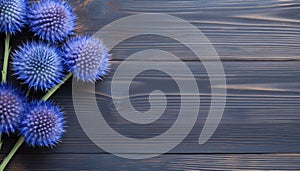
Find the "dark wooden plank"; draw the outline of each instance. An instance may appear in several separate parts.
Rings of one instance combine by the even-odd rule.
[[[211,97],[210,92],[210,85],[206,72],[200,62],[185,62],[193,72],[199,87],[201,101],[200,106],[200,112],[194,128],[184,141],[169,153],[273,153],[300,152],[300,130],[298,129],[300,121],[299,107],[300,101],[300,70],[300,62],[223,62],[226,74],[228,92],[226,108],[221,123],[215,133],[209,141],[203,145],[198,144],[198,139],[209,110]],[[134,106],[137,110],[144,111],[149,109],[148,95],[150,91],[161,88],[165,92],[169,101],[166,112],[160,119],[152,124],[146,125],[139,125],[133,124],[121,117],[115,108],[111,98],[110,91],[112,76],[120,62],[112,62],[112,70],[110,75],[102,82],[96,83],[96,92],[92,90],[82,90],[87,93],[96,93],[99,108],[102,112],[107,122],[117,131],[127,136],[135,138],[148,138],[159,135],[170,128],[176,119],[180,105],[178,89],[169,77],[162,72],[150,71],[138,76],[132,84],[133,91],[130,97]],[[37,148],[33,149],[24,147],[19,153],[105,153],[89,140],[82,130],[75,115],[71,94],[71,82],[68,82],[53,98],[54,101],[62,106],[66,114],[68,125],[67,132],[62,143],[57,148],[51,149]],[[90,105],[91,99],[87,99],[83,96],[78,98],[82,103],[86,105],[85,110],[88,112],[98,112]],[[104,142],[119,144],[127,144],[116,139],[103,139]],[[182,79],[188,79],[186,73],[178,73]],[[10,139],[4,149],[6,151],[14,140]],[[160,95],[155,97],[155,101],[160,102],[164,96]],[[198,97],[192,94],[185,94],[192,99]],[[158,62],[161,64],[172,65],[170,62]],[[130,69],[135,70],[134,63]],[[171,142],[176,140],[176,135],[174,139],[170,139]],[[163,88],[168,84],[168,89]],[[123,102],[121,97],[119,103]],[[101,124],[97,129],[101,129]]]
[[[300,42],[299,31],[299,13],[300,1],[280,1],[276,0],[264,1],[250,1],[230,0],[232,1],[216,0],[212,1],[206,0],[184,0],[179,1],[175,0],[164,1],[142,0],[144,1],[132,0],[85,0],[81,1],[71,0],[75,8],[79,18],[78,33],[94,33],[111,22],[126,16],[141,13],[158,13],[169,14],[183,19],[191,23],[203,32],[212,43],[223,60],[286,60],[299,59],[299,50],[298,46]],[[123,42],[113,49],[113,58],[117,60],[122,60],[131,54],[140,50],[152,48],[157,48],[169,51],[175,54],[184,60],[198,60],[193,53],[179,42],[166,37],[149,35],[134,37]],[[128,31],[138,28],[147,30],[147,25],[139,24],[141,25],[125,25],[119,29],[118,34],[114,32],[116,36],[124,34]],[[169,23],[164,23],[170,26],[170,29],[176,29],[179,34],[186,34],[187,27],[175,27],[171,20]],[[198,35],[193,36],[196,39]]]
[[[112,50],[113,57],[112,70],[109,76],[96,85],[96,91],[84,89],[86,93],[96,94],[99,108],[104,114],[106,121],[117,131],[129,137],[136,138],[148,138],[157,136],[170,128],[176,119],[180,103],[180,95],[186,96],[192,99],[201,98],[201,106],[199,116],[193,129],[184,141],[167,154],[147,160],[128,160],[119,158],[107,153],[95,145],[85,134],[81,128],[75,115],[70,81],[54,96],[53,101],[62,106],[66,114],[68,127],[62,143],[53,149],[41,148],[28,148],[24,144],[10,164],[7,170],[230,170],[234,169],[245,170],[300,170],[299,160],[300,146],[300,132],[299,128],[300,120],[299,108],[300,100],[300,62],[273,62],[279,60],[299,60],[299,14],[300,2],[279,0],[262,1],[218,0],[211,1],[183,0],[158,1],[148,0],[143,1],[131,0],[70,0],[79,18],[77,32],[81,34],[88,33],[93,34],[111,22],[126,16],[141,13],[163,13],[179,17],[191,23],[203,32],[213,44],[223,61],[230,60],[223,63],[226,73],[228,93],[226,109],[221,123],[215,133],[209,141],[202,145],[198,144],[199,135],[207,116],[211,99],[209,79],[203,66],[189,49],[180,43],[169,38],[151,35],[145,35],[131,38],[121,43]],[[111,97],[110,88],[112,76],[120,62],[133,53],[150,48],[169,51],[185,61],[188,67],[192,70],[198,84],[201,96],[193,95],[193,91],[187,94],[180,94],[171,78],[162,72],[154,71],[146,71],[133,81],[130,97],[135,108],[140,111],[146,111],[150,108],[148,95],[152,90],[161,88],[166,94],[169,102],[167,111],[158,121],[149,125],[139,125],[130,123],[119,115],[115,108]],[[12,37],[12,44],[14,48],[23,41],[35,39],[31,33],[27,31]],[[4,147],[1,153],[1,158],[7,153],[16,140],[16,134],[9,138],[5,137]],[[163,61],[158,57],[150,57],[146,62],[156,61],[157,65],[170,66],[172,62]],[[174,73],[183,80],[187,79],[188,73],[178,70],[174,66]],[[90,105],[90,99],[81,98],[82,103],[86,105],[85,109],[89,112],[95,112]],[[123,145],[127,142],[107,138],[102,141],[112,144]],[[136,29],[137,25],[127,25],[119,29],[121,35],[128,30]],[[185,34],[187,28],[181,27],[173,27],[172,23],[168,23],[172,29],[176,29],[180,33]],[[157,95],[153,97],[156,103],[162,102],[163,96]],[[133,63],[129,70],[135,70],[139,62]],[[3,54],[3,42],[0,42],[0,54]],[[175,135],[167,141],[177,141]],[[123,99],[119,97],[119,103],[124,103]],[[142,24],[138,27],[143,30],[145,26]],[[206,56],[206,60],[210,60],[211,56]],[[242,62],[234,62],[239,60],[247,60]],[[129,75],[122,79],[130,79]],[[146,149],[148,144],[142,144]],[[216,88],[223,89],[221,85]]]
[[[133,170],[142,171],[165,170],[184,170],[188,171],[209,170],[253,170],[257,171],[264,170],[300,170],[300,154],[233,154],[211,155],[162,155],[162,156],[144,160],[129,160],[123,159],[107,154],[26,154],[17,154],[8,166],[7,171],[28,171],[26,170],[35,171],[39,171],[43,170],[52,171],[75,171],[79,170],[84,171],[129,171]]]

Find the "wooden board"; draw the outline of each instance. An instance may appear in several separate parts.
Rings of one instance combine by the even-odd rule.
[[[299,109],[299,79],[300,74],[299,70],[300,62],[223,62],[227,78],[227,82],[228,94],[226,108],[221,123],[212,138],[205,145],[199,145],[197,142],[210,105],[209,84],[205,69],[200,67],[202,62],[185,62],[193,72],[200,87],[201,108],[198,119],[193,129],[187,138],[178,146],[168,153],[181,155],[205,154],[247,154],[256,153],[260,154],[267,153],[275,154],[282,153],[300,153],[299,138],[300,133],[298,128],[300,120]],[[53,98],[56,103],[60,104],[66,113],[68,129],[63,141],[59,146],[53,149],[35,148],[35,149],[24,147],[18,153],[25,153],[68,154],[72,153],[79,154],[105,154],[107,153],[100,149],[89,140],[80,127],[74,112],[71,94],[71,81],[69,81]],[[141,138],[148,138],[159,134],[170,127],[177,117],[173,110],[169,110],[157,123],[139,127],[123,119],[114,108],[110,94],[111,74],[102,82],[97,83],[96,90],[98,104],[106,119],[113,128],[127,136]],[[169,81],[169,77],[159,72],[151,71],[139,76],[137,84],[133,85],[136,93],[131,95],[133,103],[140,110],[145,110],[149,108],[147,93],[152,87],[145,86],[151,83],[164,84]],[[166,93],[170,100],[170,107],[178,106],[180,97],[176,91],[177,87],[170,87]],[[121,62],[112,62],[112,74],[114,70]],[[127,143],[116,140],[105,139],[109,143]],[[82,98],[82,101],[88,105],[90,100]],[[158,96],[156,100],[160,100],[163,96]],[[9,142],[4,149],[9,149]],[[89,89],[84,91],[91,93]],[[164,64],[170,65],[169,61]],[[132,70],[136,69],[133,64]],[[186,78],[183,73],[182,79]],[[10,139],[11,143],[16,140]],[[170,141],[176,141],[171,138]]]
[[[89,0],[79,1],[73,0],[72,2],[76,8],[79,19],[78,33],[94,33],[111,22],[130,15],[141,13],[158,13],[169,14],[183,19],[191,23],[203,32],[214,46],[223,60],[290,60],[299,59],[299,50],[298,46],[300,42],[299,31],[300,24],[299,15],[299,1],[279,1],[275,0],[265,1],[253,0],[255,1],[225,0],[186,0],[182,1],[172,0],[168,1],[158,0],[145,0],[141,1],[137,0]],[[150,35],[145,35],[131,38],[125,41],[115,48],[114,55],[114,59],[119,60],[123,60],[130,54],[141,49],[158,48],[172,52],[184,60],[199,60],[180,43],[165,37]],[[119,30],[123,30],[133,29],[136,26],[125,26]],[[186,28],[171,28],[183,33]],[[140,24],[139,28],[144,27]]]
[[[170,52],[179,57],[191,70],[199,87],[200,96],[189,93],[183,95],[191,99],[200,98],[201,103],[198,118],[192,130],[182,143],[166,154],[155,158],[143,160],[127,160],[109,154],[98,147],[88,138],[81,128],[74,111],[72,96],[72,85],[70,80],[55,94],[52,100],[63,108],[66,115],[68,128],[61,144],[53,149],[21,147],[16,156],[9,165],[7,170],[185,170],[300,170],[300,128],[300,91],[299,32],[299,9],[300,1],[280,1],[274,0],[266,1],[212,0],[157,1],[119,0],[68,0],[74,7],[79,18],[78,33],[91,34],[96,32],[107,24],[123,17],[139,13],[161,13],[173,15],[181,18],[193,24],[203,32],[215,47],[221,59],[225,71],[228,91],[226,107],[221,123],[214,134],[208,142],[202,145],[198,144],[198,140],[209,110],[211,99],[211,87],[207,73],[201,61],[186,47],[170,38],[151,35],[144,35],[131,38],[121,43],[112,50],[113,57],[110,74],[102,81],[96,84],[95,90],[83,89],[87,93],[96,94],[99,109],[104,115],[106,121],[118,132],[129,137],[138,138],[149,138],[159,135],[171,127],[177,117],[180,104],[180,94],[173,80],[165,73],[152,70],[141,73],[131,84],[130,96],[133,106],[140,111],[149,111],[149,92],[158,89],[163,91],[168,99],[168,108],[162,117],[153,124],[143,125],[133,124],[121,117],[113,103],[111,95],[111,86],[113,74],[124,59],[136,52],[143,50],[156,48]],[[34,39],[32,33],[25,31],[24,35],[18,34],[12,38],[12,44],[15,49],[22,41]],[[0,153],[2,158],[16,141],[16,134],[9,138],[5,137],[4,147]],[[176,65],[176,63],[163,60],[149,58],[146,62],[164,66]],[[179,71],[174,66],[174,73],[182,80],[189,78],[187,72]],[[136,59],[128,69],[135,72],[141,61]],[[121,144],[127,144],[118,140],[104,139],[106,143]],[[81,98],[88,111],[91,99]],[[158,95],[153,99],[159,103],[165,96]],[[3,54],[3,42],[0,41],[0,53]],[[131,74],[123,78],[129,80]],[[225,89],[221,84],[217,89]],[[209,63],[215,63],[207,57]],[[186,28],[176,28],[183,31]],[[169,139],[170,143],[176,139]],[[217,77],[217,72],[212,74]],[[1,41],[5,36],[1,35]]]
[[[28,171],[26,170],[35,171],[45,170],[50,171],[72,171],[76,170],[87,171],[100,171],[113,170],[128,171],[135,170],[142,171],[165,170],[169,171],[174,170],[180,171],[185,170],[189,171],[193,170],[253,170],[257,171],[268,170],[299,170],[300,164],[299,165],[300,154],[223,154],[201,155],[194,154],[190,155],[165,155],[155,158],[143,160],[128,160],[119,158],[106,154],[48,154],[44,155],[40,154],[20,154],[13,159],[8,168],[7,171]]]

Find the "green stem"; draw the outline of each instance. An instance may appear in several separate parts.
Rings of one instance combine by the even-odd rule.
[[[24,141],[24,137],[22,136],[21,136],[13,148],[7,156],[8,157],[5,157],[0,166],[0,171],[3,171],[8,163],[11,159],[15,153],[17,151]],[[60,84],[58,84],[47,92],[46,95],[41,99],[45,101],[49,99],[56,91],[57,90],[74,74],[72,73],[68,73]],[[30,90],[29,91],[28,89],[27,94],[29,94]]]
[[[0,150],[1,150],[3,142],[2,137],[2,133],[0,133]]]
[[[31,89],[29,88],[26,93],[26,97],[28,97],[30,93]]]
[[[0,171],[3,171],[7,165],[8,163],[11,159],[15,153],[20,147],[24,141],[24,137],[22,136],[21,136],[15,145],[10,152],[4,159],[0,166]]]
[[[70,72],[70,73],[67,74],[61,83],[57,84],[56,86],[52,88],[46,93],[42,99],[43,100],[45,101],[49,99],[61,86],[62,85],[74,74]]]
[[[10,50],[10,35],[8,34],[6,35],[5,44],[4,59],[3,63],[2,78],[2,83],[6,83],[7,71],[9,58]],[[2,137],[2,133],[0,133],[0,150],[2,147],[3,142]]]
[[[6,83],[7,73],[8,64],[9,60],[10,48],[10,35],[8,34],[6,35],[5,44],[4,60],[3,63],[2,78],[2,83]]]
[[[7,71],[9,59],[10,49],[10,36],[8,33],[6,36],[5,42],[4,57],[3,65],[2,76],[2,83],[6,83]],[[2,133],[0,133],[0,150],[2,147],[3,142],[2,137]],[[0,167],[1,171],[5,168],[2,169],[2,167]]]

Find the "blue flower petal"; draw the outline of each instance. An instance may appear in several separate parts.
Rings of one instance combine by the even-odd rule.
[[[63,74],[64,70],[63,59],[60,50],[55,46],[53,46],[39,42],[28,42],[23,45],[13,54],[14,58],[12,64],[13,62],[13,68],[18,78],[22,80],[30,86],[28,87],[32,87],[36,90],[40,89],[44,90],[48,90],[62,81]]]
[[[26,143],[31,146],[53,146],[57,144],[61,139],[64,132],[64,123],[65,123],[64,119],[63,114],[58,107],[50,102],[40,101],[35,101],[30,103],[26,109],[24,114],[21,120],[20,133],[24,138]]]
[[[13,34],[17,32],[17,31],[21,31],[21,30],[24,26],[26,22],[27,6],[27,0],[0,0],[0,32],[4,32],[7,34]]]
[[[5,84],[1,84],[0,87],[0,133],[4,132],[5,133],[11,133],[15,132],[18,128],[20,123],[21,117],[24,111],[26,101],[24,96],[22,92],[18,89],[12,87],[12,86]]]
[[[76,23],[76,18],[71,7],[67,3],[63,1],[57,0],[44,0],[33,4],[29,9],[29,14],[28,16],[31,30],[42,39],[52,42],[60,42],[66,39],[69,35],[73,33]]]
[[[100,79],[105,75],[108,69],[110,56],[108,53],[106,48],[101,41],[95,38],[88,36],[77,36],[72,38],[67,42],[63,48],[63,55],[65,64],[69,71],[74,73],[74,76],[79,80],[87,82],[94,82]]]

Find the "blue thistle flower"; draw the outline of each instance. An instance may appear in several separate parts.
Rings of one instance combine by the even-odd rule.
[[[42,0],[41,2],[33,4],[29,9],[29,14],[28,16],[31,30],[42,39],[52,42],[60,42],[67,38],[71,34],[73,33],[75,26],[76,18],[71,7],[65,2],[60,0]]]
[[[15,131],[18,127],[20,123],[21,117],[24,110],[25,99],[22,92],[19,90],[9,85],[5,84],[1,84],[0,87],[0,133],[4,132],[5,133],[15,132]]]
[[[65,64],[70,72],[73,72],[75,77],[79,80],[87,82],[94,82],[99,79],[107,73],[109,65],[109,60],[111,55],[107,52],[106,48],[101,41],[95,38],[88,36],[76,36],[78,37],[71,38],[65,45],[63,49],[63,55]]]
[[[22,80],[30,86],[28,87],[32,87],[36,90],[40,89],[45,90],[51,88],[62,81],[63,74],[64,70],[63,59],[60,52],[57,47],[46,44],[39,42],[27,42],[20,47],[13,55],[14,57],[13,62],[13,68],[18,78]]]
[[[18,31],[21,31],[21,28],[23,28],[25,24],[26,20],[27,4],[27,0],[0,0],[0,32],[4,32],[7,34],[13,34]]]
[[[41,101],[35,101],[28,104],[28,106],[25,110],[25,114],[21,117],[20,134],[24,137],[25,141],[28,145],[35,146],[53,146],[57,144],[61,139],[64,132],[64,119],[63,114],[57,106],[49,102]]]

